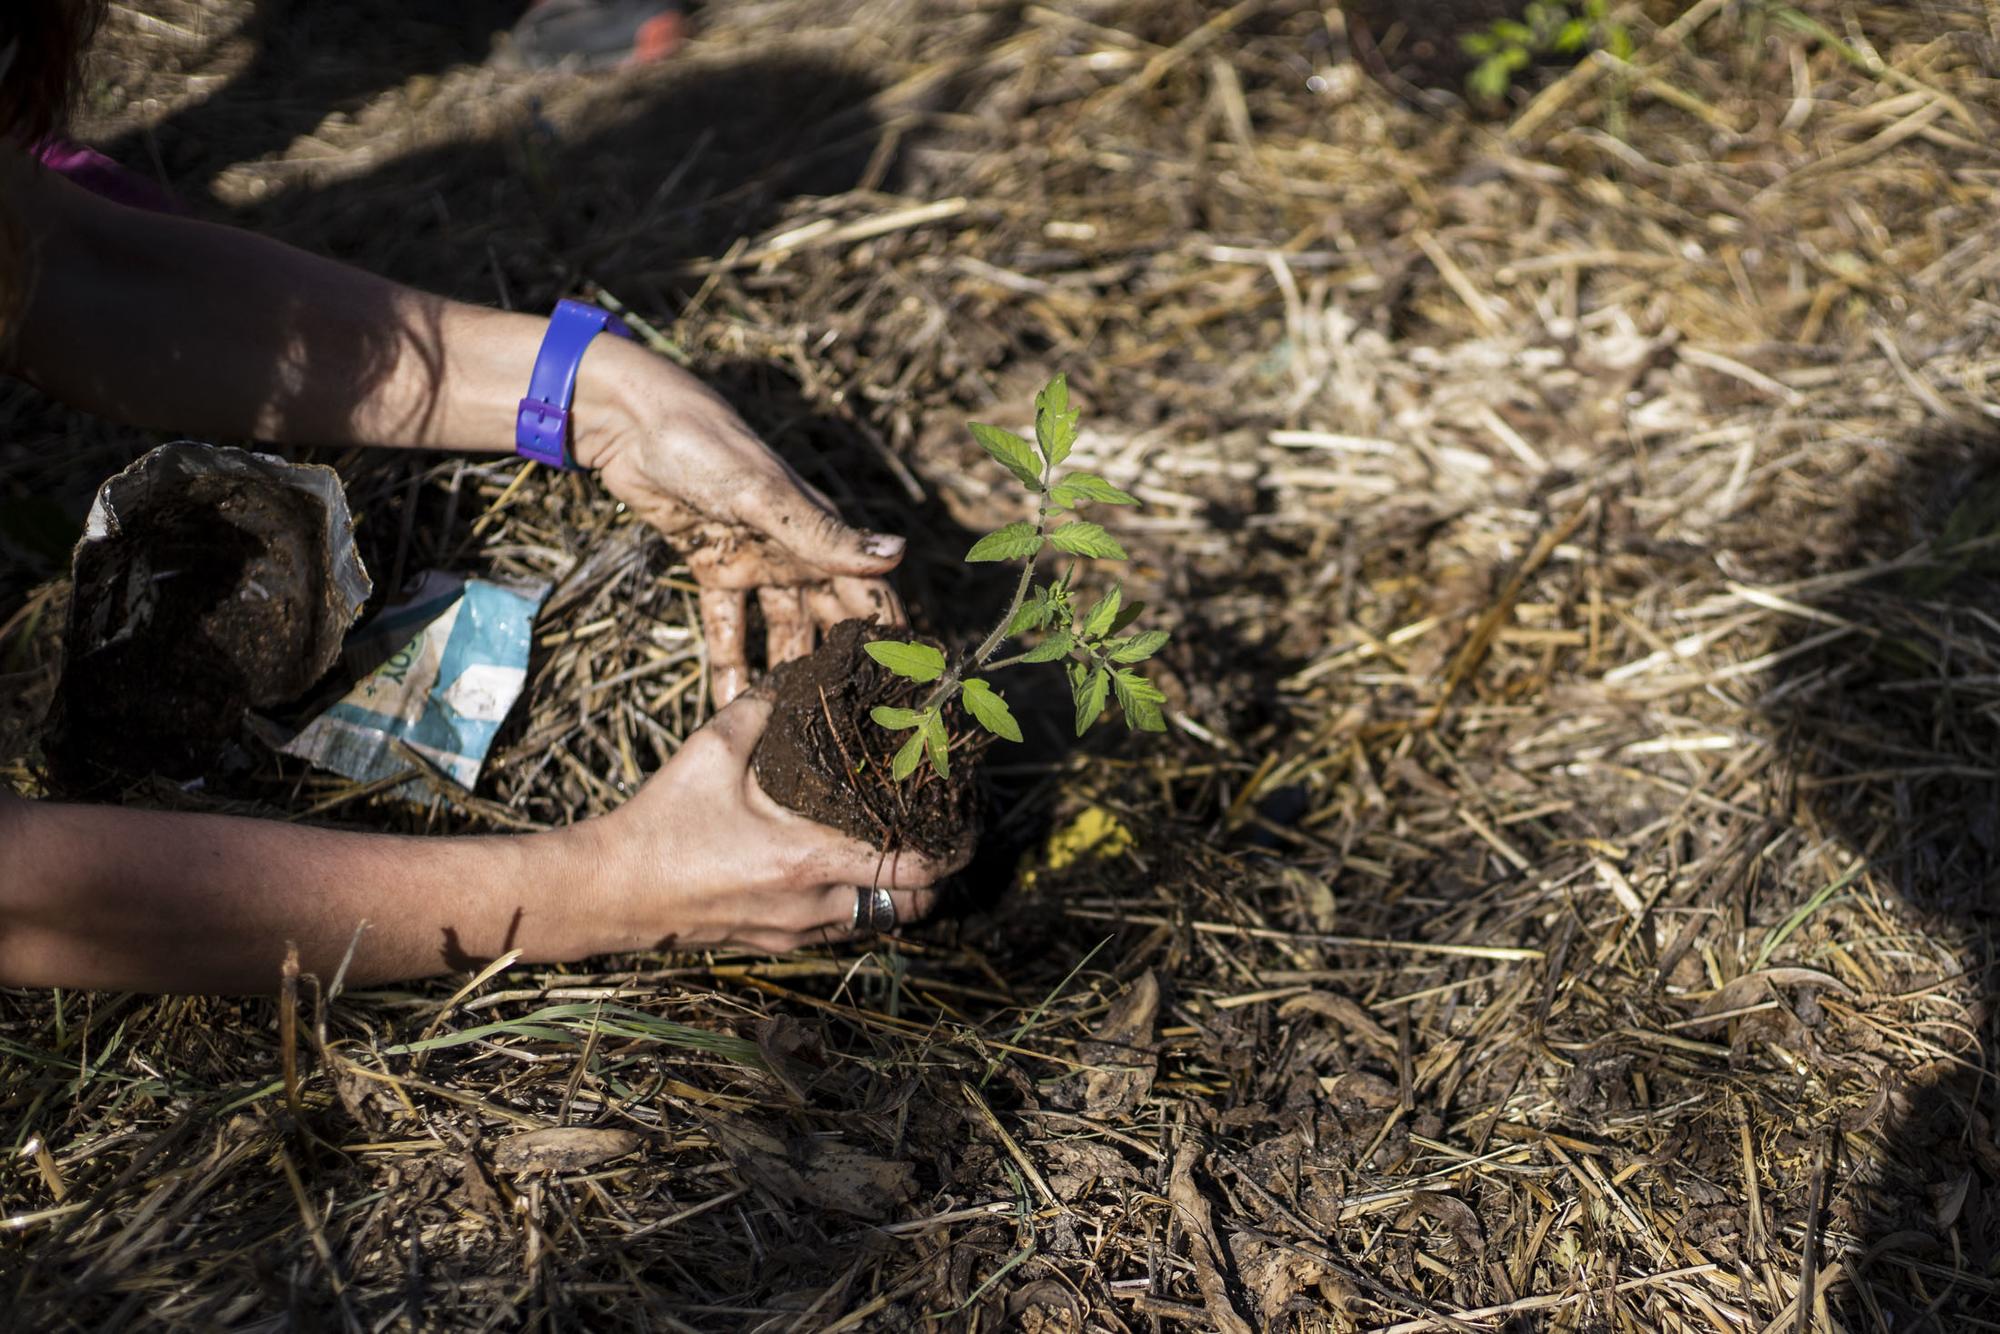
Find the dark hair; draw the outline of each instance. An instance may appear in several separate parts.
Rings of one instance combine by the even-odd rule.
[[[76,87],[82,56],[103,11],[103,0],[0,0],[0,143],[32,151],[63,123]],[[4,200],[0,198],[0,347],[10,338],[15,318],[27,299],[31,283],[30,258],[22,226]]]
[[[0,75],[0,135],[20,146],[34,146],[62,124],[74,92],[82,54],[96,28],[103,9],[102,0],[11,0],[0,8],[0,59],[7,61]]]

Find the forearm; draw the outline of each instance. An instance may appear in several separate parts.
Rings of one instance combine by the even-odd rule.
[[[0,796],[0,984],[173,992],[254,992],[274,989],[287,940],[297,944],[303,968],[329,980],[365,921],[348,978],[357,984],[423,976],[473,966],[518,947],[529,962],[570,961],[618,944],[595,904],[601,868],[589,828],[526,836],[415,838],[340,832],[241,818],[39,803]]]
[[[236,229],[124,208],[11,159],[0,164],[0,175],[35,240],[35,293],[8,351],[9,369],[60,399],[127,423],[209,437],[251,438],[298,444],[372,444],[498,452],[512,449],[516,413],[546,321],[446,300]],[[578,453],[615,395],[580,390],[577,402]],[[593,351],[585,360],[586,376],[622,354]]]

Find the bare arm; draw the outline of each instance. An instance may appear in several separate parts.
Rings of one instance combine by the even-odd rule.
[[[202,992],[270,990],[286,940],[297,941],[304,967],[330,979],[359,923],[368,922],[351,974],[357,982],[422,976],[522,947],[532,961],[551,962],[588,955],[590,913],[576,911],[590,893],[590,856],[583,840],[557,835],[429,839],[351,834],[237,818],[0,800],[0,883],[7,886],[0,922],[0,980],[15,985]]]
[[[518,948],[527,962],[564,962],[608,952],[729,943],[778,951],[845,933],[857,883],[891,887],[901,920],[912,920],[928,907],[926,887],[939,870],[907,855],[888,857],[778,807],[757,788],[748,761],[770,706],[748,697],[721,713],[619,812],[566,830],[525,836],[403,837],[335,831],[240,818],[31,802],[0,795],[0,984],[197,993],[269,991],[275,987],[286,941],[297,943],[304,968],[330,980],[359,925],[367,923],[348,977],[358,985],[464,969]]]
[[[514,410],[540,338],[542,321],[444,300],[239,230],[120,206],[9,154],[0,155],[0,183],[29,230],[36,268],[34,295],[8,350],[11,370],[56,397],[128,423],[208,435],[327,445],[362,443],[500,452],[511,449]],[[608,388],[578,399],[578,452],[596,439],[591,410],[608,426]]]
[[[546,328],[545,320],[449,301],[239,230],[133,209],[106,201],[0,148],[0,191],[30,233],[36,267],[33,294],[0,366],[71,404],[129,423],[199,435],[318,445],[369,444],[504,453],[512,451],[517,408]],[[900,620],[900,606],[880,577],[901,560],[903,539],[851,528],[713,392],[675,365],[624,339],[597,338],[582,358],[572,414],[572,454],[637,514],[690,548],[690,565],[699,584],[717,702],[726,703],[750,683],[745,643],[746,595],[755,591],[765,612],[774,662],[811,650],[815,630],[849,615]]]
[[[620,812],[569,832],[521,838],[405,840],[225,819],[0,802],[0,982],[200,991],[268,989],[286,938],[298,941],[309,968],[331,970],[361,921],[371,921],[352,974],[361,981],[438,972],[515,947],[544,963],[620,949],[723,943],[782,950],[844,928],[856,883],[893,885],[908,921],[937,869],[881,855],[774,806],[748,775],[749,750],[768,707],[748,698],[722,712]],[[542,321],[446,302],[230,229],[130,210],[92,197],[0,150],[0,187],[35,239],[37,287],[2,367],[94,411],[158,427],[304,443],[372,443],[501,451],[510,448],[515,407],[543,330]],[[573,451],[617,495],[670,536],[692,539],[717,694],[727,699],[748,683],[742,638],[745,594],[759,592],[773,644],[788,655],[810,648],[813,622],[897,609],[878,576],[901,558],[901,540],[849,529],[716,396],[670,364],[632,345],[600,338],[584,358]]]

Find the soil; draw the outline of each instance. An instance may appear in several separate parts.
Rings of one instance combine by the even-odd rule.
[[[117,537],[85,545],[79,553],[66,663],[48,755],[56,777],[67,786],[86,786],[109,775],[190,777],[203,771],[237,730],[246,710],[292,699],[314,684],[326,573],[318,553],[325,545],[325,515],[301,493],[274,481],[232,476],[194,478],[165,502],[122,514]]]
[[[1458,89],[1474,62],[1461,45],[1464,36],[1488,29],[1498,19],[1519,19],[1526,7],[1523,0],[1435,0],[1423,5],[1408,5],[1395,0],[1342,0],[1357,56],[1371,73],[1392,83],[1401,82],[1421,88]]]
[[[904,783],[890,779],[892,757],[908,734],[888,732],[868,716],[876,705],[914,707],[930,688],[889,673],[865,654],[862,646],[882,633],[874,620],[851,619],[833,627],[815,653],[773,669],[768,684],[775,696],[773,713],[752,759],[757,780],[768,795],[795,812],[880,848],[913,850],[946,864],[961,861],[979,837],[976,771],[984,736],[968,726],[954,704],[946,710],[952,743],[950,778],[941,780],[925,763]]]

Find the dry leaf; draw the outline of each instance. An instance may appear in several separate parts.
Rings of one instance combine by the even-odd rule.
[[[1065,1202],[1071,1202],[1097,1183],[1138,1181],[1142,1179],[1137,1169],[1116,1149],[1101,1143],[1079,1140],[1057,1140],[1038,1146],[1049,1160],[1048,1181],[1052,1190]]]
[[[638,1133],[623,1129],[547,1128],[510,1135],[499,1141],[494,1150],[493,1161],[497,1170],[508,1173],[539,1171],[566,1172],[580,1171],[626,1155],[638,1149],[643,1141]]]
[[[1956,1223],[1962,1210],[1972,1182],[1973,1173],[1969,1170],[1962,1173],[1954,1180],[1934,1185],[1929,1188],[1934,1217],[1940,1230],[1948,1230]]]
[[[1194,1266],[1197,1286],[1203,1295],[1211,1322],[1221,1334],[1252,1334],[1252,1327],[1239,1313],[1230,1298],[1221,1265],[1223,1251],[1214,1232],[1210,1207],[1192,1177],[1197,1148],[1192,1144],[1183,1144],[1176,1156],[1169,1189],[1170,1200],[1189,1241],[1189,1258]]]
[[[1470,1206],[1453,1195],[1434,1191],[1416,1191],[1411,1195],[1409,1204],[1400,1217],[1397,1226],[1405,1230],[1418,1215],[1431,1217],[1449,1228],[1467,1256],[1483,1256],[1485,1249],[1484,1231],[1478,1216]]]
[[[1280,1316],[1300,1293],[1322,1281],[1328,1271],[1310,1257],[1284,1247],[1270,1246],[1241,1267],[1245,1289],[1256,1298],[1263,1327],[1267,1329],[1278,1329]]]
[[[1341,1075],[1321,1079],[1322,1089],[1333,1102],[1344,1111],[1352,1110],[1385,1111],[1400,1104],[1401,1096],[1396,1086],[1382,1077],[1363,1071],[1351,1071]]]
[[[1085,1114],[1097,1119],[1121,1118],[1136,1109],[1151,1091],[1158,1061],[1153,1046],[1161,994],[1157,976],[1149,970],[1114,1004],[1106,1018],[1093,1034],[1096,1041],[1080,1044],[1080,1058],[1097,1067],[1085,1073],[1083,1080]]]
[[[1028,1334],[1074,1334],[1084,1328],[1083,1312],[1073,1293],[1061,1283],[1052,1279],[1043,1279],[1025,1285],[1010,1296],[1006,1308],[1013,1326]]]
[[[1770,988],[1785,986],[1812,986],[1835,991],[1844,996],[1855,996],[1854,990],[1848,984],[1825,972],[1804,967],[1780,966],[1765,969],[1733,979],[1704,999],[1696,1012],[1702,1016],[1721,1014],[1745,1008],[1766,999]]]
[[[802,1104],[807,1101],[806,1089],[800,1079],[800,1063],[824,1068],[826,1061],[823,1047],[818,1038],[788,1016],[778,1014],[759,1026],[756,1037],[759,1051],[770,1073],[794,1101]]]
[[[803,1138],[787,1143],[766,1131],[746,1123],[710,1121],[705,1129],[745,1179],[783,1202],[802,1201],[820,1208],[875,1220],[891,1213],[916,1195],[917,1185],[913,1167],[905,1162],[882,1159],[827,1139]]]
[[[1350,1034],[1389,1051],[1395,1051],[1398,1046],[1397,1040],[1356,1002],[1346,997],[1327,992],[1314,991],[1286,1000],[1279,1008],[1279,1017],[1287,1019],[1310,1013],[1330,1020]]]

